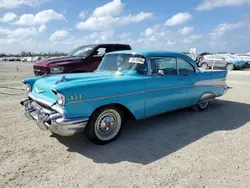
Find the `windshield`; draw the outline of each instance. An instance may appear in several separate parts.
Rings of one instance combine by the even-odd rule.
[[[79,47],[70,52],[67,56],[74,57],[80,57],[78,56],[82,57],[86,57],[89,56],[92,51],[94,47],[95,46],[82,46],[80,47]]]
[[[97,72],[104,71],[118,72],[119,73],[134,75],[146,75],[148,71],[146,61],[144,57],[140,55],[128,54],[108,54],[110,55],[105,55],[104,58],[101,63],[97,70]]]
[[[226,55],[230,58],[232,59],[236,59],[238,58],[232,55]]]

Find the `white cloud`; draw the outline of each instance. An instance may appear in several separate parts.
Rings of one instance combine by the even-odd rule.
[[[46,30],[46,26],[45,25],[41,25],[38,29],[39,32],[42,32]]]
[[[190,13],[186,12],[182,12],[180,13],[179,13],[175,15],[166,21],[165,24],[167,26],[171,26],[180,25],[185,23],[192,19],[192,15]]]
[[[153,29],[151,28],[147,28],[143,34],[143,35],[147,36],[151,36],[153,33]]]
[[[244,26],[244,24],[239,22],[240,23],[235,23],[231,24],[227,23],[220,24],[212,31],[211,36],[214,39],[221,37],[223,35],[228,32],[233,30],[238,29]]]
[[[122,3],[121,0],[114,0],[102,6],[96,8],[93,12],[93,17],[97,17],[114,16],[119,16],[123,11],[125,7],[125,4]]]
[[[81,19],[85,19],[87,11],[86,13],[86,11],[82,11],[82,13],[81,11],[78,17]]]
[[[195,27],[184,27],[184,28],[177,30],[183,35],[187,35],[193,32],[194,28]]]
[[[0,8],[17,8],[23,5],[30,6],[35,6],[39,5],[48,1],[49,0],[0,0]]]
[[[114,0],[102,6],[96,8],[93,12],[91,16],[85,21],[80,22],[76,24],[77,29],[88,30],[108,30],[127,25],[131,23],[137,23],[147,19],[153,16],[153,13],[147,12],[143,12],[136,14],[130,14],[126,16],[119,16],[123,13],[125,5],[120,1],[122,0]]]
[[[43,31],[39,28],[31,27],[23,28],[9,29],[11,28],[0,27],[0,38],[4,38],[8,39],[15,38],[23,38],[32,36],[36,36]]]
[[[4,15],[1,19],[0,17],[0,21],[2,22],[9,22],[15,19],[17,16],[15,13],[9,12],[5,14]]]
[[[63,15],[58,13],[51,9],[47,10],[44,10],[34,15],[32,14],[25,14],[20,17],[20,18],[17,22],[17,24],[26,25],[39,25],[44,24],[50,21],[55,20],[61,20],[65,19]]]
[[[189,37],[184,39],[183,42],[186,43],[192,43],[196,41],[197,40],[199,40],[204,36],[200,35],[193,35],[189,36]]]
[[[51,41],[59,41],[64,39],[69,36],[69,32],[63,29],[62,30],[58,30],[51,35],[49,39]]]
[[[141,32],[141,36],[145,37],[149,37],[153,35],[154,33],[158,32],[159,34],[160,30],[159,32],[160,25],[154,25],[153,27],[149,28],[148,28],[143,32]],[[163,34],[162,36],[164,36]]]
[[[250,4],[250,0],[203,0],[203,2],[196,7],[196,10],[199,11],[211,10],[217,8],[222,7],[233,6],[237,6],[246,4]]]
[[[141,12],[141,13],[134,15],[130,15],[122,17],[114,17],[110,16],[100,17],[91,17],[85,21],[79,23],[75,26],[79,29],[86,30],[107,30],[112,29],[119,26],[123,26],[127,25],[131,23],[137,23],[152,17],[153,14],[151,13],[147,13]]]
[[[128,38],[133,34],[129,32],[126,33],[123,33],[118,36],[119,39],[124,39]]]

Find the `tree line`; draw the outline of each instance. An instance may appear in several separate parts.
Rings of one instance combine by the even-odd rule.
[[[14,57],[12,56],[17,57],[33,57],[37,56],[46,57],[52,57],[63,56],[67,55],[66,53],[62,52],[38,52],[40,53],[28,52],[23,51],[18,54],[12,54],[0,53],[0,57]]]

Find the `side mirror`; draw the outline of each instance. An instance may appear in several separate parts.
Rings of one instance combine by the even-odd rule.
[[[162,70],[158,70],[158,75],[163,76],[164,76],[164,71]]]

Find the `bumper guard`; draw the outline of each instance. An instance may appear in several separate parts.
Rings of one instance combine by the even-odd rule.
[[[35,101],[31,99],[25,99],[20,102],[20,104],[24,106],[25,110],[25,111],[24,115],[30,120],[34,120],[39,128],[43,130],[49,130],[54,133],[63,136],[71,136],[79,132],[83,132],[87,124],[89,119],[88,117],[76,118],[68,119],[66,118],[58,112],[41,106]],[[54,107],[55,110],[59,107]],[[53,105],[52,108],[53,109]]]

